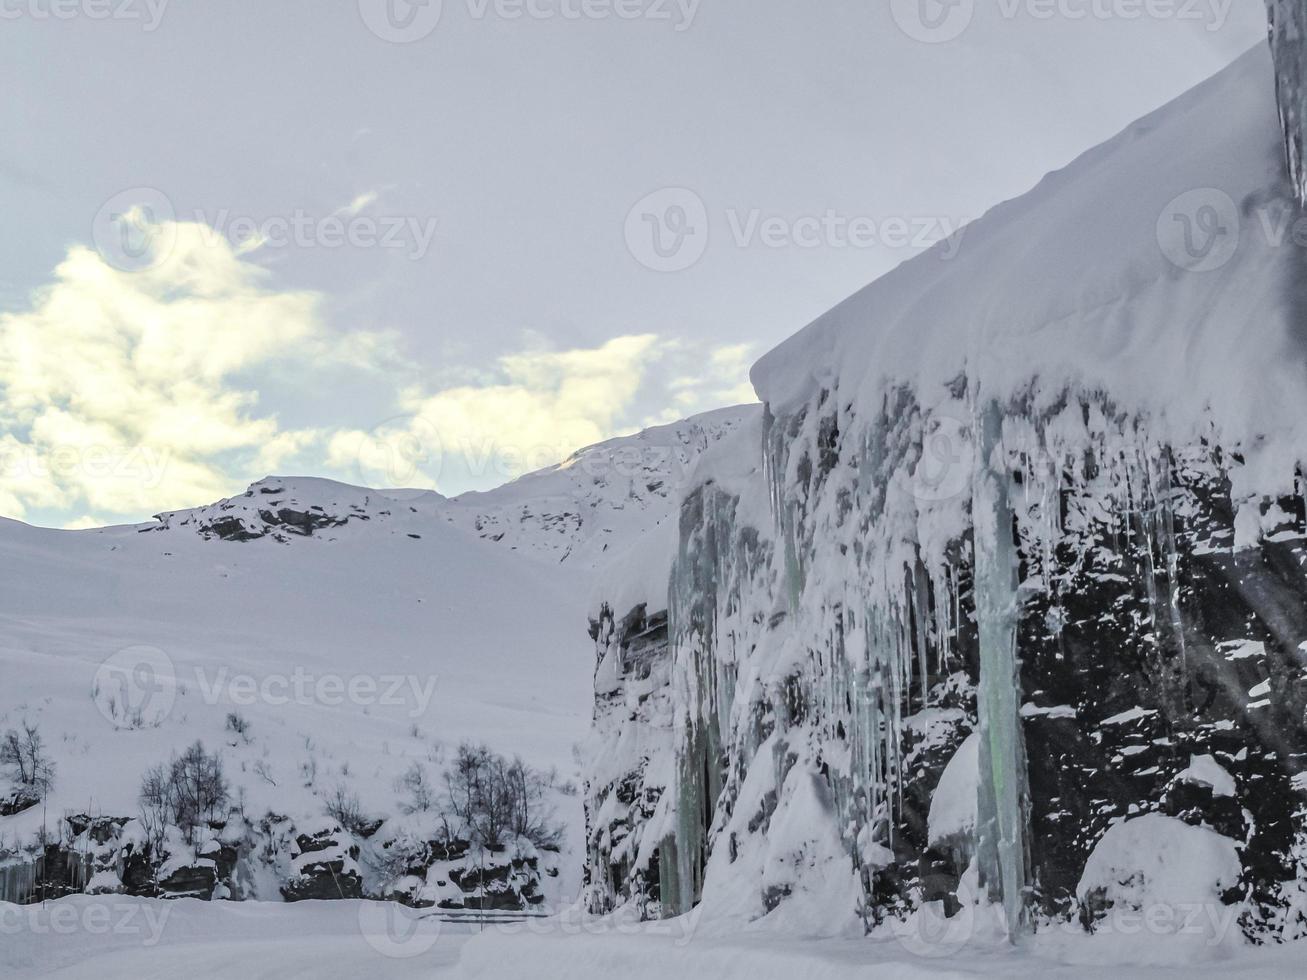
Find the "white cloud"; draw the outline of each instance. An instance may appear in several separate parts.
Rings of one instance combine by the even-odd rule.
[[[347,216],[352,217],[356,216],[366,208],[377,202],[380,198],[380,192],[374,189],[366,191],[355,196],[350,203],[337,209],[332,216]]]
[[[444,487],[453,492],[494,486],[531,470],[559,462],[579,448],[656,423],[747,399],[748,346],[691,345],[647,333],[620,336],[594,347],[552,351],[537,345],[484,364],[446,371],[443,385],[413,383],[418,376],[397,335],[362,330],[333,335],[323,325],[324,296],[314,292],[276,289],[271,273],[244,258],[243,252],[201,224],[177,222],[160,227],[169,252],[144,271],[121,271],[87,248],[75,245],[25,309],[0,314],[0,514],[81,526],[99,518],[137,520],[163,510],[199,505],[238,492],[251,480],[277,472],[326,473],[360,484]],[[273,409],[295,399],[289,392],[330,389],[332,373],[347,364],[351,378],[379,388],[394,417],[377,425],[344,415],[318,427],[283,427]],[[669,405],[665,415],[648,419],[648,404]],[[350,207],[367,207],[363,194]]]
[[[138,272],[120,271],[87,248],[75,245],[55,271],[53,282],[35,293],[28,310],[0,314],[0,505],[9,515],[22,516],[32,509],[84,508],[108,514],[140,513],[201,502],[232,491],[232,474],[245,475],[289,445],[304,446],[307,436],[280,431],[275,417],[258,409],[259,394],[234,382],[238,373],[320,342],[319,298],[315,293],[271,290],[266,272],[242,260],[232,248],[192,223],[174,223],[166,231],[171,250],[153,266]]]
[[[355,471],[364,482],[406,483],[417,486],[441,485],[460,490],[470,486],[489,486],[561,460],[577,449],[631,429],[625,418],[651,364],[662,356],[664,346],[654,334],[620,336],[596,348],[557,351],[530,351],[501,356],[495,371],[472,384],[456,385],[432,392],[413,387],[398,397],[402,415],[370,430],[338,433],[331,439],[328,463],[341,472]]]

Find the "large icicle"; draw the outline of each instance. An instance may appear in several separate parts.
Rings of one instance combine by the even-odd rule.
[[[1289,173],[1300,203],[1307,204],[1307,170],[1304,166],[1304,125],[1307,121],[1307,14],[1307,0],[1268,0],[1270,42],[1274,58],[1279,112],[1284,134]]]
[[[978,715],[981,737],[977,825],[977,857],[982,886],[992,901],[1003,903],[1010,937],[1016,937],[1026,926],[1025,892],[1028,878],[1027,839],[1028,786],[1025,748],[1020,716],[1020,684],[1016,652],[1018,564],[1009,499],[1010,475],[1001,447],[1002,415],[997,403],[990,402],[981,409],[977,423],[979,443],[973,489],[975,572],[980,664]]]

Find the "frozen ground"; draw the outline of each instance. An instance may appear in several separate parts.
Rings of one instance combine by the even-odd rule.
[[[396,907],[354,902],[283,904],[173,902],[79,896],[41,907],[0,906],[0,974],[12,980],[41,977],[149,980],[153,978],[315,978],[402,977],[515,978],[669,977],[770,978],[986,978],[1028,977],[1205,980],[1209,978],[1280,978],[1301,975],[1304,946],[1226,950],[1217,955],[1157,943],[1150,948],[1158,964],[1150,967],[1116,965],[1139,949],[1114,937],[1041,936],[1019,951],[982,940],[939,957],[918,954],[913,943],[889,934],[882,938],[809,941],[758,933],[726,938],[702,935],[686,920],[638,925],[610,920],[563,918],[487,927],[408,921]]]

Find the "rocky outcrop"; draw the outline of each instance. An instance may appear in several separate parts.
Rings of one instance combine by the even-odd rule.
[[[189,528],[203,538],[234,542],[246,542],[266,538],[285,543],[293,537],[308,537],[358,521],[389,517],[395,503],[379,494],[322,480],[285,481],[271,478],[254,484],[242,495],[199,508],[156,515],[156,524],[143,527],[141,531],[165,531],[172,528]]]
[[[290,875],[280,889],[285,901],[355,899],[363,897],[362,875],[358,865],[359,846],[347,832],[337,824],[324,822],[322,826],[294,834]]]
[[[665,796],[673,774],[671,663],[666,610],[651,615],[644,604],[618,618],[606,603],[591,624],[591,636],[597,646],[594,730],[595,753],[586,782],[587,859],[586,870],[587,902],[592,912],[605,913],[631,901],[648,917],[658,917],[662,908],[662,839],[671,820]]]
[[[364,858],[380,870],[384,879],[379,896],[416,908],[438,908],[450,911],[475,910],[523,911],[543,904],[542,878],[558,876],[560,856],[556,847],[539,848],[524,839],[480,848],[464,839],[415,832],[420,820],[400,820],[385,824],[369,844],[369,854]]]
[[[620,621],[607,611],[591,628],[601,657],[596,679],[596,729],[606,743],[652,727],[654,752],[591,781],[589,876],[599,907],[645,899],[656,853],[660,904],[645,905],[650,914],[718,903],[742,881],[754,880],[753,917],[803,897],[827,900],[854,885],[867,927],[936,900],[952,911],[968,898],[965,880],[976,842],[931,835],[931,809],[945,769],[967,734],[978,728],[977,690],[982,674],[977,627],[969,473],[947,498],[912,480],[931,421],[909,398],[889,403],[880,418],[859,420],[825,393],[796,416],[766,418],[748,474],[708,478],[685,498],[669,597],[669,624],[652,660],[667,666],[654,688],[626,695],[647,661],[630,655],[651,620],[641,608]],[[1111,829],[1152,814],[1215,834],[1238,859],[1239,879],[1219,890],[1251,937],[1281,937],[1299,930],[1307,756],[1307,515],[1301,495],[1237,503],[1232,494],[1242,460],[1211,445],[1141,448],[1111,412],[1089,399],[1069,404],[1059,420],[1014,420],[1000,458],[1009,478],[1016,557],[1019,734],[1024,744],[1025,899],[1031,919],[1081,917],[1085,868]],[[650,768],[674,759],[670,789],[651,807],[634,806]],[[796,833],[787,810],[824,824],[842,849],[837,861],[818,832]],[[1074,451],[1046,434],[1081,420]],[[675,713],[643,709],[661,698]]]

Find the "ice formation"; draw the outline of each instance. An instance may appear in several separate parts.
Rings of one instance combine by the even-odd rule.
[[[1280,116],[1284,134],[1287,162],[1299,202],[1307,205],[1307,167],[1304,160],[1304,125],[1307,119],[1307,8],[1301,0],[1267,0],[1270,19],[1270,40],[1276,66],[1276,81]]]
[[[588,789],[591,906],[609,909],[638,897],[645,915],[699,911],[725,920],[791,916],[823,895],[827,931],[876,926],[938,901],[951,914],[971,902],[994,902],[1013,937],[1050,919],[1089,916],[1080,881],[1100,839],[1151,814],[1212,833],[1239,862],[1238,883],[1222,890],[1246,935],[1288,937],[1307,925],[1298,895],[1304,831],[1303,769],[1307,767],[1307,511],[1300,463],[1307,458],[1299,252],[1264,232],[1296,207],[1281,150],[1272,61],[1264,47],[975,224],[950,260],[939,249],[897,268],[762,359],[752,373],[765,415],[706,452],[683,499],[677,546],[649,545],[647,560],[670,554],[665,630],[624,629],[625,601],[596,603],[602,690],[626,694],[596,703],[596,727],[611,751]],[[978,736],[973,839],[931,833],[934,797],[950,759]],[[811,836],[803,845],[772,847],[800,805]],[[664,613],[642,586],[641,623]],[[1214,233],[1208,249],[1188,249],[1199,226]],[[619,666],[638,641],[644,671]],[[614,832],[640,846],[607,849]],[[842,860],[832,862],[828,840],[841,841]]]

